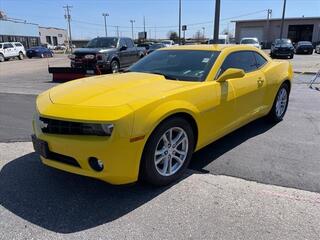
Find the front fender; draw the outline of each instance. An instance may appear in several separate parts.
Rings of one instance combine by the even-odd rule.
[[[163,120],[172,115],[178,113],[186,113],[193,117],[197,123],[199,113],[199,109],[195,106],[189,102],[181,100],[173,100],[160,104],[153,104],[147,107],[136,112],[134,119],[134,125],[132,135],[134,136],[132,137],[144,135],[146,140],[150,136],[153,131]]]

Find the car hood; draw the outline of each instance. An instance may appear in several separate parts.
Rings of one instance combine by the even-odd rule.
[[[92,53],[103,53],[115,51],[115,48],[102,48],[104,49],[98,48],[79,48],[74,50],[73,54],[84,54],[89,53],[87,54]]]
[[[144,101],[147,102],[161,97],[165,97],[172,90],[185,87],[189,83],[180,81],[166,80],[163,76],[159,75],[143,73],[121,73],[119,74],[113,74],[86,78],[69,82],[53,88],[49,92],[50,99],[53,104],[73,105],[91,107],[115,107],[125,105],[131,106],[138,101],[140,103]]]

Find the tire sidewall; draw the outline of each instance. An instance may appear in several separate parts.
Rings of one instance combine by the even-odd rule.
[[[289,85],[287,83],[283,83],[280,87],[278,91],[274,100],[273,106],[271,112],[270,111],[270,116],[272,119],[273,120],[277,122],[282,121],[283,118],[287,110],[289,102],[289,96],[290,92]],[[287,94],[287,101],[284,112],[279,117],[276,113],[276,106],[278,98],[280,91],[284,88],[286,90]]]
[[[112,60],[110,64],[110,69],[112,73],[116,73],[119,72],[120,66],[119,62],[116,60]],[[116,63],[118,67],[117,71],[115,72],[114,72],[113,65],[115,63]]]
[[[181,118],[171,118],[166,120],[159,125],[153,132],[150,136],[146,144],[144,149],[140,167],[140,179],[149,183],[160,186],[162,185],[166,185],[170,183],[175,181],[180,178],[189,164],[193,153],[195,143],[194,138],[194,134],[192,128],[189,123],[185,119]],[[154,161],[154,154],[158,143],[160,139],[165,132],[172,127],[179,127],[183,129],[186,133],[188,138],[188,151],[186,159],[181,167],[176,173],[171,176],[163,176],[159,174],[156,168]]]
[[[0,62],[4,62],[5,60],[5,58],[3,54],[1,52],[0,57]]]

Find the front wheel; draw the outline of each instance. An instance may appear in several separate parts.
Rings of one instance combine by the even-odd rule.
[[[116,60],[112,60],[110,64],[111,71],[112,73],[116,73],[119,72],[120,65],[118,61]]]
[[[18,60],[23,60],[24,56],[25,55],[21,52],[20,51],[18,58],[20,59]]]
[[[141,179],[153,185],[161,186],[171,183],[180,178],[187,167],[190,161],[194,148],[195,143],[193,130],[189,123],[184,119],[175,117],[167,120],[160,124],[154,131],[147,141],[142,157],[140,169],[140,179]]]
[[[0,62],[4,62],[5,60],[4,55],[2,54],[0,54]]]
[[[271,110],[268,115],[269,120],[270,120],[273,122],[281,122],[286,112],[288,106],[289,96],[289,86],[287,83],[283,83],[280,87],[278,91]]]

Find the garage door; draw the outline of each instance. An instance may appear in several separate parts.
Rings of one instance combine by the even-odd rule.
[[[258,38],[259,42],[263,41],[263,27],[242,27],[240,30],[240,39],[243,38],[250,37],[254,37]]]

